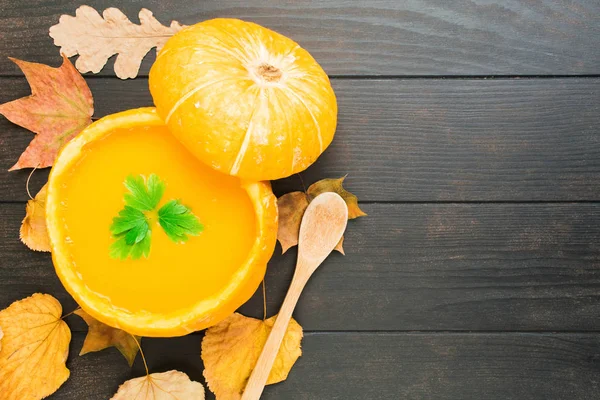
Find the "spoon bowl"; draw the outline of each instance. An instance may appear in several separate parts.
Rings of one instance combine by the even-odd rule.
[[[348,219],[348,209],[346,204],[342,198],[338,194],[331,192],[326,192],[316,197],[309,205],[303,217],[300,229],[299,240],[298,260],[302,260],[309,263],[316,269],[326,258],[340,241],[342,237],[346,227]]]

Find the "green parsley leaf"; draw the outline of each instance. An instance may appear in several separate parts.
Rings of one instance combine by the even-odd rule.
[[[126,205],[131,207],[140,211],[150,211],[156,208],[165,191],[165,184],[155,174],[151,174],[147,180],[147,182],[142,175],[136,176],[131,175],[126,178],[125,183],[126,188],[131,192],[124,195]]]
[[[203,226],[189,208],[184,205],[178,200],[171,200],[160,208],[158,212],[158,219],[159,223],[167,235],[172,241],[180,243],[189,240],[188,235],[192,235],[195,236],[202,232]]]
[[[114,218],[110,228],[112,235],[119,235],[128,231],[136,227],[147,223],[144,213],[140,211],[129,206],[125,206],[125,208],[119,212],[118,216]]]
[[[150,226],[144,213],[130,206],[125,206],[113,220],[110,229],[113,236],[116,240],[111,246],[110,251],[110,257],[124,259],[129,256],[133,259],[139,259],[143,255],[147,258],[150,248]]]
[[[155,174],[151,174],[146,180],[143,175],[135,176],[131,175],[126,178],[124,184],[129,192],[124,195],[125,206],[113,220],[110,229],[112,235],[115,240],[110,247],[110,254],[111,258],[125,259],[129,257],[134,260],[149,256],[151,244],[151,229],[148,214],[155,211],[164,193],[166,186]],[[203,229],[202,225],[188,207],[184,206],[179,200],[171,200],[162,206],[158,211],[158,223],[173,242],[182,243],[188,240],[188,235],[198,235]]]
[[[115,258],[121,259],[125,259],[129,257],[134,260],[140,259],[143,256],[148,258],[150,251],[151,237],[151,233],[148,229],[147,233],[141,241],[132,245],[128,245],[126,242],[126,237],[124,236],[118,237],[116,241],[110,246],[110,257]]]

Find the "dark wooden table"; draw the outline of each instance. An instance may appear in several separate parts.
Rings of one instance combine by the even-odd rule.
[[[339,128],[332,147],[302,176],[305,182],[348,174],[347,187],[358,195],[369,217],[351,222],[346,237],[347,256],[333,255],[311,280],[300,302],[296,317],[305,328],[304,353],[286,382],[267,388],[264,399],[595,399],[600,395],[600,4],[595,0],[536,0],[311,1],[219,0],[209,1],[141,0],[118,5],[134,21],[141,6],[151,9],[164,24],[173,19],[188,24],[215,17],[237,17],[263,24],[293,38],[310,51],[330,75],[339,101]],[[76,306],[56,278],[49,255],[29,251],[17,238],[24,212],[26,171],[6,173],[32,136],[1,118],[0,129],[0,309],[35,292],[51,293],[69,310]],[[72,14],[81,3],[75,0],[27,1],[0,0],[0,103],[29,94],[27,82],[6,56],[59,65],[59,54],[47,32],[63,13]],[[131,371],[115,349],[78,358],[86,327],[74,317],[70,360],[71,378],[51,399],[108,399],[124,380],[144,374],[139,358]],[[124,82],[114,77],[112,66],[87,79],[95,98],[96,117],[152,103],[146,81],[153,54],[144,60],[141,77]],[[202,333],[181,338],[143,340],[150,367],[155,372],[176,368],[203,382],[200,343]],[[281,257],[279,246],[266,275],[269,314],[276,313],[291,278],[295,250]],[[301,188],[298,176],[273,184],[277,194]],[[262,314],[262,299],[259,292],[241,311],[257,317]],[[47,172],[35,172],[31,188],[36,191],[47,179]],[[112,1],[98,0],[86,2],[99,10],[116,4]]]

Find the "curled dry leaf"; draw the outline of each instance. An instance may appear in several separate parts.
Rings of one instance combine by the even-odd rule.
[[[219,400],[239,400],[249,377],[257,361],[275,322],[276,315],[264,321],[248,317],[235,313],[225,320],[207,330],[202,342],[202,357],[205,367],[204,374],[209,388]],[[291,319],[284,339],[266,384],[272,384],[280,382],[286,379],[292,367],[301,354],[301,342],[303,335],[302,328],[295,320]]]
[[[58,69],[42,64],[27,62],[11,58],[21,69],[30,85],[32,95],[6,103],[0,105],[0,111],[8,120],[37,134],[20,157],[18,161],[10,170],[15,170],[25,168],[43,168],[51,166],[62,146],[89,124],[93,113],[93,102],[92,95],[84,79],[67,58],[63,56],[63,63]]]
[[[22,222],[20,230],[20,240],[31,249],[37,251],[42,251],[47,252],[51,251],[49,238],[47,230],[45,208],[47,192],[47,183],[36,195],[34,199],[28,201],[26,205],[26,215]]]
[[[16,302],[0,312],[0,326],[4,334],[0,356],[0,392],[3,400],[41,399],[53,394],[68,378],[70,373],[65,364],[68,354],[71,333],[65,322],[61,319],[62,308],[59,302],[52,296],[45,294],[35,294],[30,297]]]
[[[132,366],[139,350],[138,343],[141,343],[141,337],[137,336],[134,337],[130,334],[120,329],[111,327],[95,319],[83,310],[79,309],[74,312],[83,319],[88,326],[88,331],[82,348],[79,354],[80,356],[91,352],[100,351],[110,347],[114,347],[118,349],[128,362],[129,366]]]
[[[357,196],[347,191],[343,187],[343,183],[346,177],[344,177],[337,179],[323,179],[313,184],[308,188],[307,193],[311,199],[313,199],[320,194],[326,192],[334,192],[340,195],[346,203],[348,207],[348,218],[351,219],[368,215],[359,208]]]
[[[201,400],[205,399],[205,395],[204,388],[201,383],[190,380],[187,374],[174,370],[162,373],[156,373],[141,377],[129,380],[120,386],[117,392],[110,400],[129,400],[133,399],[140,400],[171,400],[175,399],[182,400]]]
[[[51,27],[49,33],[54,40],[54,44],[61,47],[61,52],[69,57],[79,54],[76,64],[77,69],[82,73],[89,72],[98,73],[104,66],[111,55],[118,54],[114,67],[116,75],[122,79],[133,78],[137,76],[142,60],[147,53],[155,46],[158,52],[170,37],[184,27],[174,20],[169,27],[160,24],[149,10],[143,8],[139,13],[140,25],[133,24],[119,9],[109,8],[104,11],[102,16],[92,7],[84,5],[77,9],[75,17],[68,15],[61,15],[58,24]]]
[[[278,239],[282,247],[282,253],[284,253],[290,248],[298,244],[298,240],[301,221],[305,211],[310,201],[320,194],[326,192],[334,192],[340,195],[344,200],[348,207],[348,212],[349,220],[367,215],[358,207],[358,198],[353,194],[345,190],[342,185],[345,177],[337,179],[323,179],[313,184],[308,188],[307,193],[299,192],[292,192],[284,195],[278,198],[279,222]],[[343,236],[335,249],[344,255],[343,243],[344,239]]]
[[[307,194],[301,192],[292,192],[279,197],[277,201],[279,214],[279,226],[277,239],[278,239],[282,247],[282,253],[284,253],[290,248],[298,244],[299,231],[303,215],[309,203]]]

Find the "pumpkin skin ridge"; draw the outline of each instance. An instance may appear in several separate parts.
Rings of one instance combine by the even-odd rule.
[[[259,98],[263,93],[263,88],[259,88],[259,90],[254,101],[254,105],[252,107],[252,113],[248,122],[248,128],[245,133],[243,138],[242,143],[233,163],[229,170],[229,175],[235,175],[239,168],[245,154],[251,138],[251,131],[253,119],[257,111],[258,106],[256,104]]]
[[[223,79],[215,81],[204,83],[206,84],[196,86],[195,88],[189,91],[178,100],[173,106],[164,119],[166,124],[169,122],[174,112],[184,103],[192,96],[199,91],[207,88],[215,84],[222,83],[228,80],[234,78],[223,78]]]
[[[78,161],[83,146],[91,141],[100,139],[114,130],[142,126],[164,126],[164,122],[160,118],[154,108],[140,108],[106,116],[91,124],[62,149],[50,174],[46,207],[48,231],[52,250],[52,257],[56,272],[66,290],[88,314],[107,325],[124,330],[135,335],[150,337],[166,337],[181,336],[203,329],[219,322],[248,300],[256,290],[263,279],[267,264],[275,248],[277,225],[277,210],[276,199],[271,190],[270,182],[248,182],[241,180],[240,185],[247,193],[255,211],[256,226],[256,237],[247,258],[231,278],[228,284],[214,295],[200,300],[195,305],[167,313],[131,312],[116,307],[86,286],[84,281],[79,278],[70,264],[70,257],[64,245],[64,232],[58,219],[57,209],[60,202],[60,176]]]
[[[293,40],[254,23],[235,19],[220,18],[193,25],[177,33],[163,47],[150,71],[150,90],[159,113],[164,118],[169,115],[168,125],[171,132],[203,163],[217,170],[248,180],[258,181],[279,179],[302,171],[318,159],[331,143],[337,126],[337,102],[329,79],[324,71],[309,53]],[[192,79],[216,80],[225,75],[231,76],[235,81],[230,85],[217,84],[209,90],[204,89],[185,99],[185,104],[179,104],[177,110],[171,112],[172,108],[190,89],[184,90]],[[216,71],[196,64],[212,61],[215,47],[224,46],[222,55],[213,58],[237,58],[239,68]],[[265,88],[268,98],[264,109],[252,106],[249,95],[235,96],[253,82],[257,88]],[[179,76],[177,72],[185,62],[191,65],[188,76]],[[240,112],[215,112],[211,110],[225,110],[241,104]],[[277,96],[286,107],[282,108],[271,99]],[[257,71],[262,69],[268,73],[260,78]],[[170,90],[162,90],[167,83],[171,85]],[[255,124],[250,127],[250,114]]]

